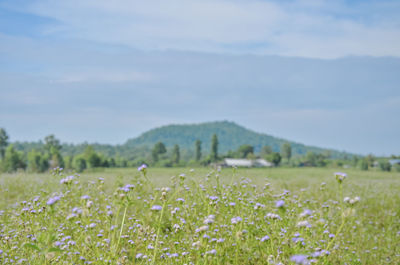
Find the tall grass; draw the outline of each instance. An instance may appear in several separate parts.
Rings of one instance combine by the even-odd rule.
[[[183,169],[149,169],[139,172],[135,169],[117,169],[91,172],[67,178],[68,174],[4,174],[0,176],[0,263],[6,264],[240,264],[400,264],[400,173],[348,171],[348,176],[341,184],[335,178],[333,169],[224,169],[220,172],[203,168],[194,170]]]

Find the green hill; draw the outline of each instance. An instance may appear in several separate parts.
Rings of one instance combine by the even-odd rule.
[[[279,151],[282,144],[286,142],[290,143],[292,147],[292,155],[301,155],[311,151],[317,153],[325,153],[329,152],[333,158],[343,157],[350,154],[329,149],[325,149],[317,147],[309,146],[264,134],[255,132],[247,129],[232,122],[224,121],[220,122],[210,122],[198,124],[169,125],[149,130],[138,137],[127,141],[124,146],[130,148],[142,146],[152,146],[157,142],[161,141],[168,147],[178,144],[182,149],[193,150],[195,141],[198,140],[202,141],[202,145],[203,153],[207,153],[210,150],[211,138],[214,133],[217,134],[219,142],[219,153],[222,154],[230,150],[234,151],[240,146],[246,144],[254,146],[256,152],[260,151],[263,146],[268,145],[275,151]]]
[[[99,144],[95,143],[91,144],[95,150],[109,157],[122,157],[129,160],[142,159],[148,159],[151,155],[151,149],[154,144],[161,141],[166,145],[170,152],[173,145],[177,144],[180,146],[182,158],[186,160],[193,158],[195,141],[199,139],[202,143],[202,154],[209,154],[212,134],[217,134],[219,142],[219,155],[225,154],[229,151],[235,151],[240,146],[246,144],[254,146],[255,153],[260,151],[263,146],[269,146],[277,153],[284,142],[288,142],[292,145],[292,156],[307,154],[308,150],[317,153],[330,154],[330,158],[338,158],[351,157],[351,154],[335,150],[309,146],[249,130],[232,122],[224,121],[220,122],[210,122],[198,124],[170,125],[157,128],[148,131],[136,138],[130,139],[124,144],[120,145]],[[74,156],[83,152],[89,143],[75,144],[62,144],[61,154],[65,156]],[[44,145],[42,141],[37,142],[14,142],[15,149],[27,153],[33,149],[40,150],[44,150]]]

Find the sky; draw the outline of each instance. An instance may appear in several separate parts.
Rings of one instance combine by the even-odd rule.
[[[62,142],[76,143],[91,142],[120,144],[150,129],[164,125],[226,120],[233,121],[255,131],[306,144],[356,153],[381,155],[400,154],[400,0],[282,0],[278,1],[234,0],[150,0],[146,1],[126,0],[75,0],[63,1],[41,0],[0,0],[0,127],[5,128],[12,141],[36,141],[54,133]]]

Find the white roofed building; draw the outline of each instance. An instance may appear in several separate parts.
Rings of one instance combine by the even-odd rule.
[[[255,167],[271,167],[275,165],[273,163],[268,161],[264,159],[256,159],[253,163]]]
[[[272,167],[273,165],[272,163],[267,161],[264,159],[258,159],[254,160],[246,159],[226,158],[225,157],[223,164],[223,166],[228,167]]]
[[[245,159],[241,159],[227,158],[225,159],[224,160],[224,166],[233,167],[252,167],[253,165],[251,160]]]

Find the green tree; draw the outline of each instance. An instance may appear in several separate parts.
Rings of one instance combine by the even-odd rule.
[[[62,147],[59,140],[54,137],[56,136],[52,135],[47,135],[44,140],[45,142],[44,147],[46,151],[49,155],[51,155],[55,153],[60,151]]]
[[[64,159],[64,164],[65,168],[69,169],[73,169],[73,156],[65,156]]]
[[[100,154],[101,167],[106,167],[106,168],[110,167],[110,165],[109,161],[105,156],[101,155]]]
[[[176,164],[179,164],[180,158],[180,150],[179,145],[175,144],[172,151],[172,162]]]
[[[311,151],[308,151],[306,154],[305,161],[305,165],[308,166],[316,166],[316,164],[317,158],[315,153]]]
[[[211,141],[211,161],[214,162],[218,160],[218,144],[219,144],[217,135],[215,134],[213,134]]]
[[[248,157],[249,154],[254,154],[254,147],[250,145],[241,145],[238,149],[237,151],[238,155],[240,158],[244,158]]]
[[[355,155],[354,157],[353,155],[353,159],[352,163],[353,161],[353,166],[355,166],[356,167],[358,163],[359,159],[359,157]]]
[[[85,159],[81,154],[80,156],[78,156],[74,157],[73,164],[74,169],[78,172],[83,172],[87,167],[87,163]]]
[[[128,162],[125,158],[118,156],[117,156],[115,160],[117,168],[118,167],[127,167]]]
[[[60,152],[60,151],[62,147],[59,140],[54,137],[56,136],[52,135],[48,135],[50,136],[46,136],[44,140],[45,142],[44,146],[45,150],[46,151],[49,158],[49,164],[50,168],[63,167],[64,167],[64,163],[63,158]]]
[[[380,169],[383,171],[389,171],[387,172],[391,171],[391,167],[392,167],[390,163],[391,162],[386,161],[383,161],[379,162]]]
[[[162,154],[165,154],[167,151],[165,145],[161,142],[157,142],[154,146],[152,150],[152,157],[154,162],[157,162],[159,160],[159,156]]]
[[[7,147],[9,143],[8,142],[9,137],[6,132],[5,129],[1,128],[0,129],[0,155],[1,161],[4,157],[5,153]]]
[[[6,172],[14,172],[21,168],[21,169],[25,169],[26,166],[22,158],[22,154],[18,152],[14,149],[14,148],[12,144],[6,148],[4,158],[2,161],[2,170]]]
[[[368,170],[369,166],[368,161],[366,158],[362,158],[364,159],[361,159],[360,164],[360,169],[365,171]]]
[[[50,159],[48,163],[51,168],[62,167],[63,169],[64,165],[64,161],[62,156],[59,151],[55,150],[57,149],[52,149]]]
[[[94,168],[99,167],[102,165],[102,161],[100,156],[96,153],[92,145],[88,145],[85,150],[84,153],[84,157],[87,163],[87,167],[90,168]]]
[[[290,161],[292,154],[292,148],[290,144],[290,143],[287,142],[285,143],[281,146],[281,152],[282,158],[287,159],[287,161]]]
[[[253,153],[247,153],[249,154],[245,157],[248,159],[253,160],[257,159],[257,156]]]
[[[374,167],[375,157],[371,154],[370,154],[366,157],[365,158],[368,163],[368,167],[370,168]]]
[[[116,167],[116,162],[114,158],[110,158],[109,161],[109,167]]]
[[[267,160],[271,162],[276,166],[278,166],[279,165],[281,161],[281,157],[280,153],[276,152],[272,152],[268,157],[268,159]]]
[[[201,142],[200,140],[196,140],[195,145],[195,157],[196,161],[200,161],[201,159],[202,154],[201,153]]]
[[[326,157],[322,154],[317,154],[311,151],[308,151],[306,155],[303,164],[305,166],[319,167],[323,167],[327,165]]]
[[[271,147],[267,145],[265,146],[263,146],[261,151],[261,155],[263,156],[267,156],[271,154],[273,151]]]
[[[225,155],[224,157],[227,158],[233,158],[237,156],[237,153],[231,150],[228,150],[228,151]]]
[[[47,158],[44,156],[39,152],[34,149],[33,150],[29,152],[27,156],[28,160],[28,164],[27,167],[28,171],[37,173],[44,172],[48,169],[49,166]]]

